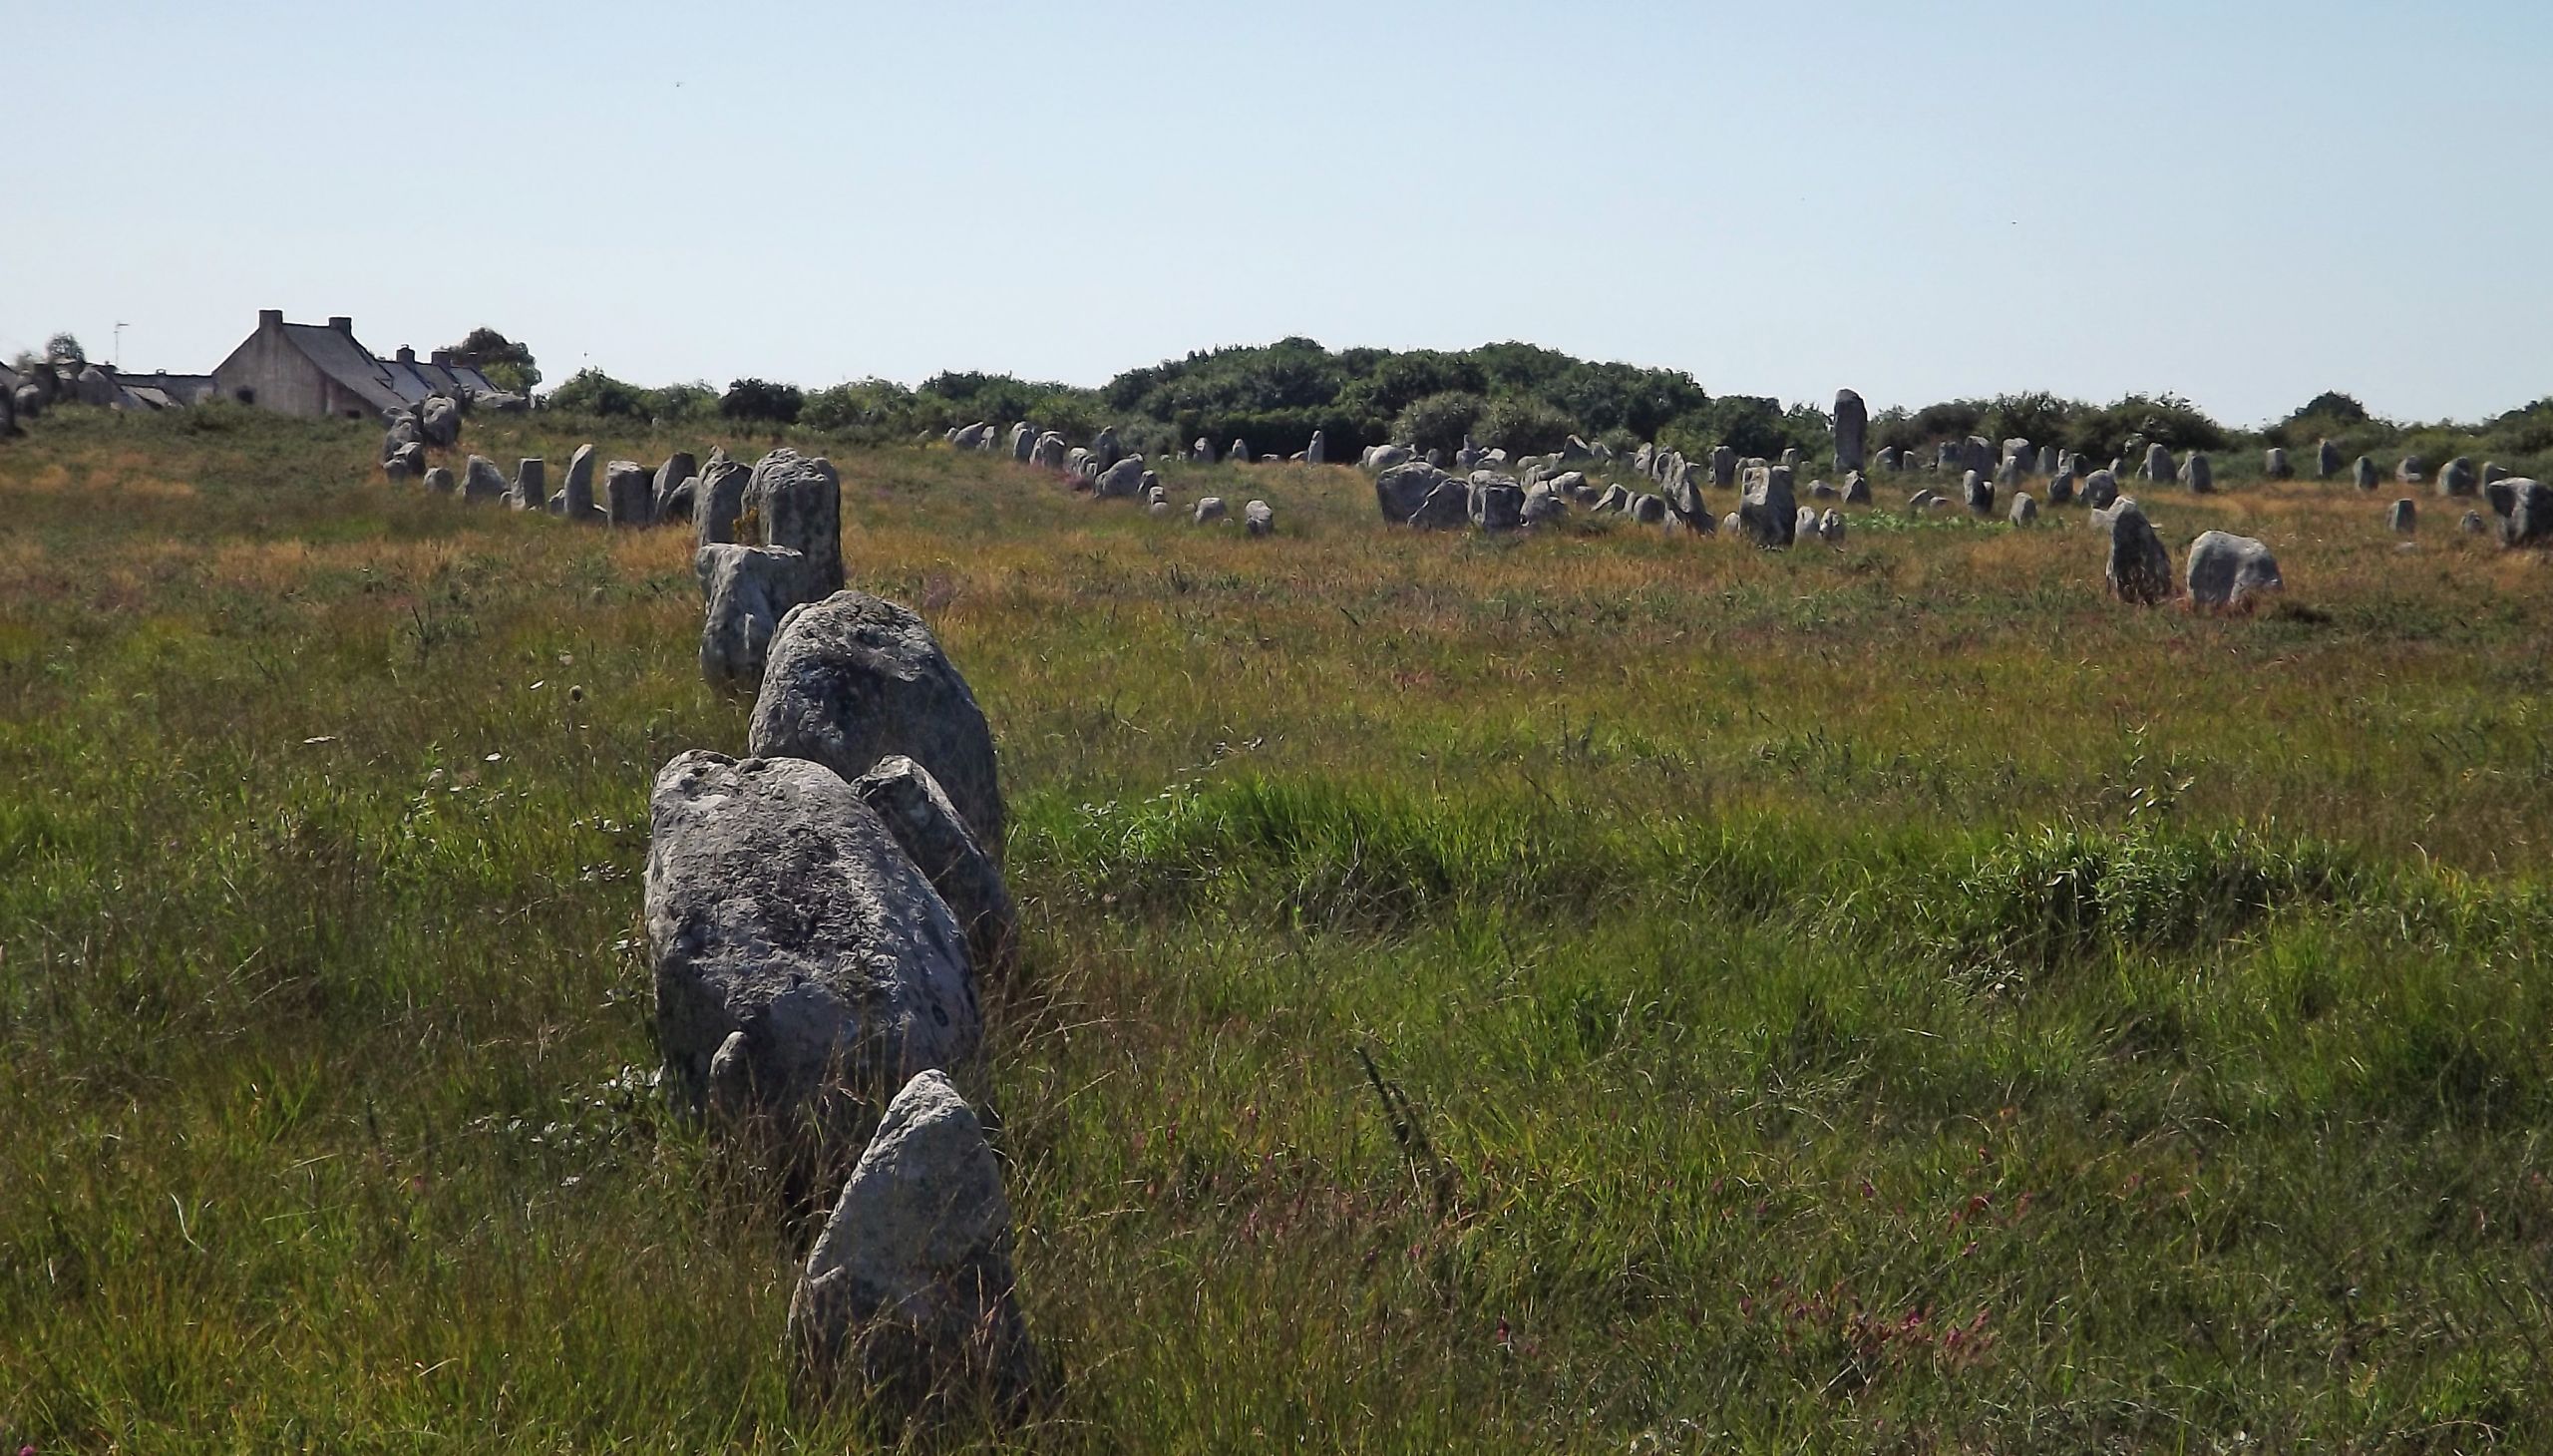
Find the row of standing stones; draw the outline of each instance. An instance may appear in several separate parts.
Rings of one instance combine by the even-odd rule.
[[[1006,822],[991,731],[969,687],[918,616],[900,604],[844,587],[839,475],[828,461],[780,448],[749,468],[714,450],[705,466],[679,453],[656,471],[612,461],[595,504],[590,444],[578,450],[547,510],[568,520],[634,526],[690,519],[696,534],[695,568],[706,602],[701,666],[714,691],[752,698],[745,759],[698,749],[675,756],[653,780],[644,896],[662,1083],[677,1110],[744,1148],[778,1153],[784,1182],[823,1178],[859,1150],[793,1286],[784,1347],[797,1387],[819,1398],[854,1380],[887,1412],[919,1419],[955,1406],[1019,1414],[1048,1377],[1015,1301],[1010,1211],[992,1141],[957,1085],[982,1045],[978,976],[1002,973],[1014,959],[1019,918],[1000,867]],[[542,503],[543,461],[522,461],[512,482],[474,455],[463,499]],[[419,412],[411,439],[395,419],[383,452],[393,480],[408,478],[398,459],[448,424]]]

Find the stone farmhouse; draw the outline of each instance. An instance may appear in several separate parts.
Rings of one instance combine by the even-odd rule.
[[[323,325],[287,323],[279,309],[260,310],[256,330],[216,367],[211,376],[216,394],[265,409],[308,417],[331,416],[371,420],[439,393],[457,398],[498,397],[503,393],[476,368],[453,362],[449,351],[437,351],[421,362],[412,348],[403,346],[390,358],[377,357],[354,337],[351,317],[332,317]]]

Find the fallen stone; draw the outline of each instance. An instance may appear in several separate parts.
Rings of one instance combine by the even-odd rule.
[[[1192,518],[1192,526],[1203,526],[1229,521],[1229,510],[1221,497],[1203,497],[1196,503]]]
[[[2276,558],[2261,541],[2211,530],[2199,536],[2190,548],[2186,570],[2187,589],[2192,605],[2241,607],[2257,594],[2284,589]]]

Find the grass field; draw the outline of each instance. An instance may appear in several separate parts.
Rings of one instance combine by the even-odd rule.
[[[2141,496],[2175,555],[2210,526],[2265,538],[2285,567],[2285,599],[2246,617],[2121,608],[2101,594],[2102,546],[2075,509],[2038,531],[1899,514],[1889,479],[1845,546],[1778,553],[1599,525],[1500,542],[1385,531],[1352,470],[1164,468],[1176,494],[1270,499],[1281,534],[1262,542],[1089,503],[1024,467],[932,449],[840,453],[852,582],[920,610],[976,689],[1001,748],[1024,963],[987,993],[988,1051],[958,1084],[1000,1119],[1029,1323],[1066,1375],[1030,1426],[883,1438],[1031,1450],[2438,1451],[2553,1448],[2553,561],[2457,535],[2442,502],[2405,553],[2371,497],[2314,483]],[[813,1231],[653,1098],[640,887],[650,776],[686,747],[742,752],[746,710],[702,690],[688,531],[609,534],[382,486],[370,428],[211,412],[149,419],[60,411],[0,450],[0,1442],[55,1451],[824,1451],[880,1438],[856,1408],[793,1403],[779,1349],[790,1280]],[[562,462],[577,439],[541,417],[473,423],[468,449]],[[600,450],[649,462],[711,439],[627,436]]]

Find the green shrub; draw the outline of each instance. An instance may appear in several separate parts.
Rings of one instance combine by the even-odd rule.
[[[1473,434],[1489,407],[1489,401],[1478,394],[1448,391],[1413,402],[1401,411],[1388,431],[1393,441],[1413,444],[1422,451],[1434,449],[1450,453],[1458,449],[1466,438]]]

